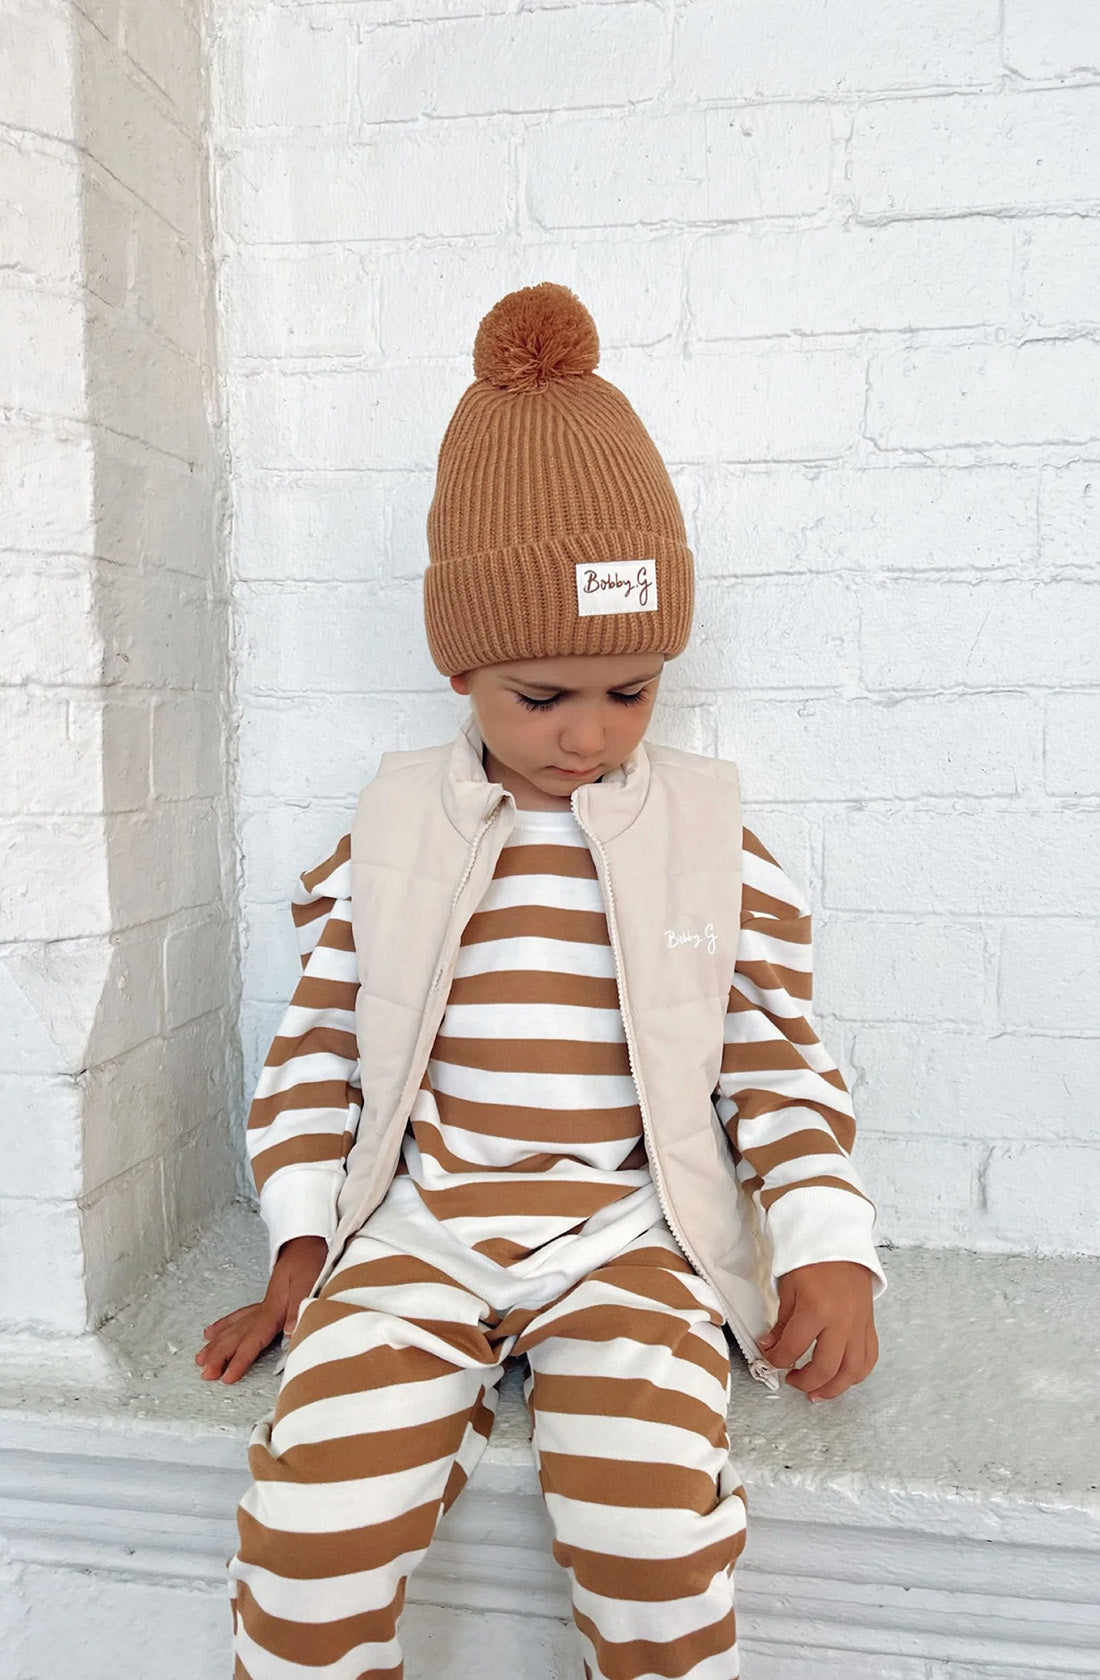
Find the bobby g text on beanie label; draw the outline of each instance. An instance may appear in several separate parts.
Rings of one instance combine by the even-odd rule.
[[[576,585],[579,616],[636,611],[657,611],[657,585],[655,560],[643,560],[582,562],[576,565]]]

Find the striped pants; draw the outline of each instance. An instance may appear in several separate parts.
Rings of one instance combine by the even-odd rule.
[[[655,1228],[543,1307],[499,1311],[438,1269],[361,1233],[352,1239],[317,1297],[305,1303],[294,1331],[275,1409],[253,1430],[248,1451],[253,1482],[238,1507],[239,1549],[228,1565],[236,1680],[396,1680],[404,1673],[397,1629],[409,1575],[479,1459],[490,1434],[504,1359],[523,1355],[533,1453],[553,1532],[553,1556],[568,1572],[588,1680],[734,1680],[739,1674],[732,1573],[745,1541],[747,1501],[728,1454],[726,1423],[730,1370],[721,1309],[709,1286],[689,1266],[665,1228]]]

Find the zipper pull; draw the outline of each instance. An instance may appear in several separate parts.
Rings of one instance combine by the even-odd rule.
[[[749,1361],[749,1369],[752,1376],[758,1381],[762,1383],[773,1393],[779,1390],[779,1377],[778,1368],[771,1366],[763,1357]]]

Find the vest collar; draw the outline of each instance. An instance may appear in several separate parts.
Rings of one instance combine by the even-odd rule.
[[[441,793],[446,813],[457,830],[471,841],[481,823],[507,795],[502,785],[488,780],[482,762],[483,741],[475,711],[471,706],[453,741],[445,763]],[[651,760],[643,739],[621,765],[606,773],[599,782],[583,784],[574,791],[571,802],[579,820],[601,840],[611,840],[630,825],[645,804],[651,773]]]

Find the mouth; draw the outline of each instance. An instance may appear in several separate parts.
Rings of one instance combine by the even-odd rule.
[[[595,766],[585,769],[578,770],[556,766],[547,767],[551,772],[574,778],[594,773],[599,767]]]

